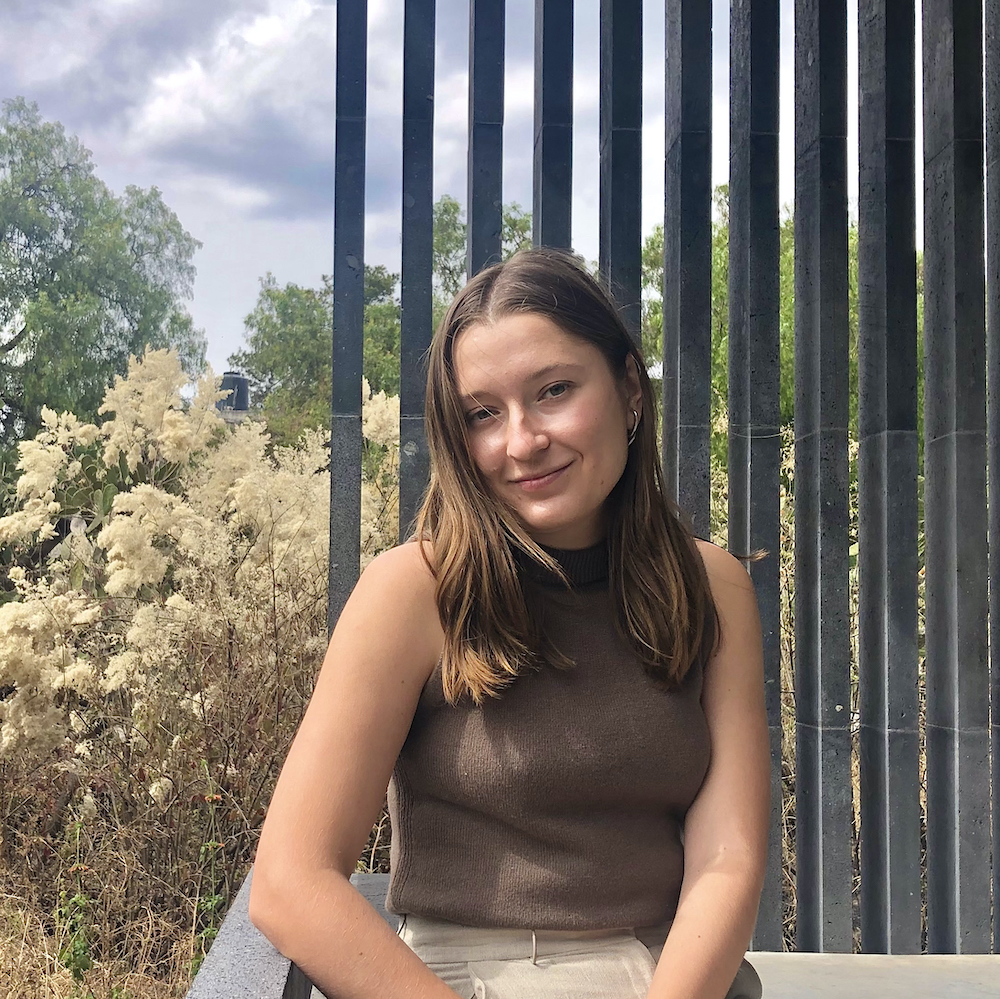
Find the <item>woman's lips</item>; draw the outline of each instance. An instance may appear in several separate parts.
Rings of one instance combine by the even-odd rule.
[[[525,491],[536,491],[545,488],[557,479],[569,466],[568,465],[538,477],[515,480],[514,484],[521,489]]]

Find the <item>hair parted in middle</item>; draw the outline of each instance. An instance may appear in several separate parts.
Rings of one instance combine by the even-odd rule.
[[[512,511],[493,494],[472,458],[453,365],[455,339],[466,329],[518,314],[542,315],[567,334],[598,347],[616,378],[624,381],[629,355],[635,358],[642,395],[642,418],[623,473],[607,499],[609,578],[617,629],[650,673],[676,689],[699,657],[704,663],[718,639],[718,621],[704,565],[678,507],[665,492],[657,445],[655,398],[640,349],[633,343],[608,292],[587,272],[581,259],[566,251],[533,247],[480,271],[457,295],[435,333],[429,350],[425,422],[431,465],[430,482],[416,520],[416,532],[436,581],[436,601],[445,637],[442,658],[443,693],[450,704],[467,692],[478,706],[488,696],[497,696],[519,674],[546,661],[559,666],[572,665],[558,650],[550,647],[525,599],[518,562],[526,556],[567,581],[558,564],[532,540]]]

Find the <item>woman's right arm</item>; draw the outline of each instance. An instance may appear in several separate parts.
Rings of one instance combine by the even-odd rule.
[[[276,785],[257,850],[250,902],[250,920],[326,994],[341,999],[381,999],[399,994],[418,999],[454,999],[454,993],[419,960],[348,881],[382,805],[389,778],[412,721],[421,690],[439,658],[443,639],[434,598],[434,581],[415,542],[391,550],[376,558],[361,576],[337,623],[312,697]]]

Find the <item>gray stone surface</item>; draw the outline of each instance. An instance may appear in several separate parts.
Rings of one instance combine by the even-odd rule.
[[[666,461],[671,468],[670,490],[692,522],[696,535],[709,536],[710,487],[709,458],[711,412],[712,274],[711,175],[712,133],[712,5],[696,0],[667,0],[665,39],[665,172],[663,317],[664,369],[673,368],[677,397],[675,451]]]
[[[849,346],[847,164],[847,6],[845,0],[796,0],[795,7],[795,582],[795,630],[797,938],[799,946],[810,951],[850,951],[852,941],[851,778],[850,699],[851,653],[850,643],[848,498]]]
[[[600,0],[600,120],[599,259],[600,271],[614,294],[626,327],[637,342],[640,334],[642,126],[642,0]]]
[[[936,952],[982,951],[990,948],[990,808],[987,775],[989,678],[987,644],[986,404],[983,146],[982,5],[951,0],[927,0],[923,6],[924,189],[925,548],[927,760],[927,945]]]
[[[467,194],[467,274],[471,277],[486,266],[499,261],[501,249],[502,162],[503,158],[505,9],[504,0],[479,0],[470,6],[468,187]]]
[[[433,192],[433,151],[435,47],[435,0],[408,0],[404,10],[401,255],[400,314],[400,340],[401,362],[400,390],[399,515],[400,531],[403,538],[418,509],[427,482],[429,462],[423,424],[425,383],[422,358],[431,340],[432,326]]]
[[[781,453],[780,420],[778,139],[779,3],[775,0],[731,5],[731,53],[729,231],[729,550],[742,555],[763,548],[770,556],[749,566],[755,586],[762,627],[766,700],[771,752],[771,805],[768,856],[764,887],[754,937],[755,945],[768,949],[782,946],[782,842],[780,586],[778,552],[780,548],[779,483]]]
[[[360,494],[357,475],[361,460],[361,388],[364,299],[365,186],[367,90],[367,0],[337,7],[336,94],[333,277],[333,319],[331,408],[333,416],[331,439],[331,510],[329,552],[328,626],[331,630],[357,578],[360,556]]]
[[[251,924],[248,913],[248,905],[252,875],[252,869],[229,909],[221,928],[185,999],[282,999],[291,963]]]
[[[572,242],[571,208],[572,198],[573,122],[573,0],[550,0],[535,7],[535,89],[533,181],[533,215],[532,234],[535,245],[570,247]]]
[[[860,791],[863,822],[860,829],[862,946],[869,952],[919,953],[921,941],[920,834],[917,605],[918,567],[917,312],[915,232],[915,50],[914,5],[887,0],[872,0],[864,11],[859,40],[859,154],[858,283],[859,571],[860,575],[859,626]]]
[[[985,34],[986,122],[987,316],[988,411],[987,416],[989,483],[988,515],[989,519],[989,575],[992,580],[1000,579],[1000,486],[998,482],[1000,467],[1000,0],[986,0],[984,24]],[[1000,832],[1000,709],[993,712],[991,731],[992,786],[995,790],[992,814],[993,870],[993,898],[1000,901]],[[991,703],[1000,706],[1000,586],[993,585],[989,594]],[[993,950],[1000,953],[1000,918],[995,917],[993,925]]]
[[[910,956],[761,953],[747,955],[762,980],[764,999],[925,999],[998,999],[1000,995],[1000,956],[970,956],[932,955]]]

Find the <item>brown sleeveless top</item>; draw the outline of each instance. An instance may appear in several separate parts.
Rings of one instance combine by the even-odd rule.
[[[502,695],[477,708],[468,697],[449,707],[442,694],[440,663],[426,684],[388,789],[392,828],[391,871],[387,908],[475,926],[547,929],[585,929],[650,926],[673,918],[683,875],[682,819],[703,782],[710,756],[709,729],[701,706],[702,664],[693,666],[680,690],[672,692],[645,672],[614,627],[605,545],[579,551],[551,551],[574,583],[572,591],[539,569],[525,575],[525,594],[540,609],[547,637],[576,664],[568,670],[548,666],[520,675]]]

